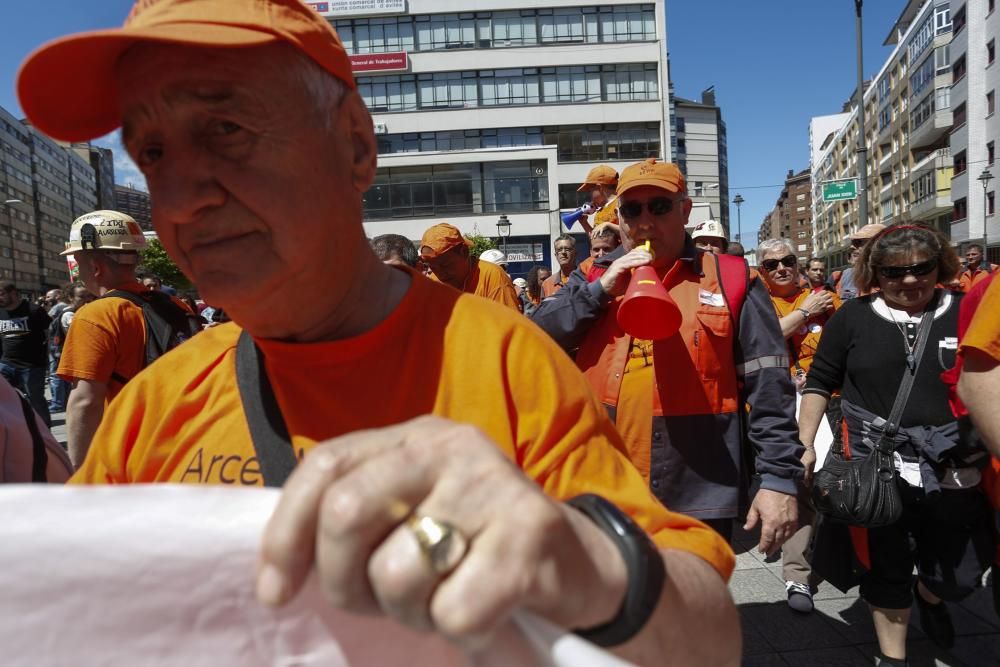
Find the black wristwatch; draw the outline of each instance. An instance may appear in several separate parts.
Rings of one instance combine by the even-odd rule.
[[[600,496],[592,494],[585,494],[566,501],[568,505],[580,511],[594,522],[615,544],[626,564],[628,575],[628,586],[622,606],[614,618],[604,624],[591,628],[574,630],[575,634],[599,646],[610,647],[622,644],[640,632],[654,612],[659,602],[666,577],[666,571],[661,554],[650,538],[632,519],[613,504]]]

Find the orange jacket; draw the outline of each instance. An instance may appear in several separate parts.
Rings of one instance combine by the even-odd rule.
[[[738,316],[731,314],[720,279],[720,261],[732,260],[696,250],[689,238],[684,253],[664,285],[684,315],[678,335],[653,343],[655,388],[650,399],[654,407],[650,449],[635,455],[649,462],[650,488],[668,508],[705,519],[737,517],[745,508],[751,467],[761,476],[761,487],[795,495],[797,478],[801,477],[801,446],[794,417],[794,390],[788,368],[787,353],[770,297],[757,275],[741,268],[747,291]],[[632,340],[617,324],[618,299],[612,299],[578,270],[556,295],[543,301],[532,319],[568,351],[577,349],[577,364],[614,420],[618,417],[619,396]],[[590,276],[625,254],[623,247],[595,261]]]

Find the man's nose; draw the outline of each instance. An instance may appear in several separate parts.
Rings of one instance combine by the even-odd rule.
[[[165,147],[163,156],[148,180],[153,218],[159,224],[181,225],[196,221],[204,211],[225,204],[227,193],[216,178],[211,156],[192,142],[177,142]]]

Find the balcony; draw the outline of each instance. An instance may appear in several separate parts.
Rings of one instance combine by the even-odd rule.
[[[939,141],[952,128],[952,114],[950,109],[935,111],[917,126],[911,127],[909,137],[909,146],[911,150],[932,145]]]
[[[944,147],[931,152],[915,164],[912,170],[913,178],[917,177],[919,173],[925,171],[930,168],[951,168],[953,165],[950,148]]]

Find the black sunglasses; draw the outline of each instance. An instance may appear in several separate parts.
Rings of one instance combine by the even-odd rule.
[[[673,207],[673,201],[667,197],[655,197],[645,203],[632,201],[624,202],[619,202],[619,211],[624,218],[636,218],[641,215],[644,207],[654,216],[661,216],[670,213]]]
[[[878,271],[881,276],[888,279],[896,279],[903,278],[907,273],[916,277],[928,275],[936,269],[938,265],[937,259],[933,259],[911,265],[901,266],[879,266]]]
[[[797,260],[796,256],[791,254],[779,259],[769,259],[761,261],[761,266],[768,271],[775,271],[778,267],[779,263],[788,268],[794,268],[797,264]]]

